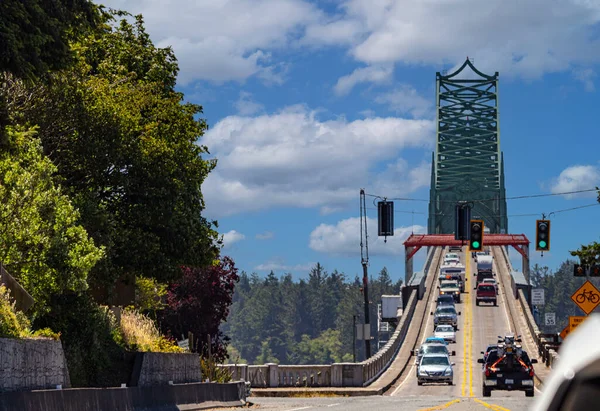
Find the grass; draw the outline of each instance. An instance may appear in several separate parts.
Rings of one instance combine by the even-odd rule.
[[[126,348],[133,351],[150,352],[169,352],[178,353],[185,351],[163,336],[160,332],[151,318],[132,308],[127,308],[121,313],[120,328],[124,344]]]

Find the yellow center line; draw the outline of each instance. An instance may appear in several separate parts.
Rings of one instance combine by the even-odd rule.
[[[469,383],[469,397],[474,397],[473,386],[473,325],[472,318],[473,320],[472,299],[472,291],[470,286],[467,294],[467,299],[466,303],[467,307],[469,322],[469,326],[468,333],[469,331],[468,354]],[[467,253],[467,256],[465,268],[465,274],[470,272],[470,267],[471,259],[469,253]]]
[[[509,409],[499,406],[500,405],[490,404],[488,403],[478,399],[475,399],[473,400],[480,404],[489,409],[491,409],[495,411],[510,411]]]
[[[444,409],[452,405],[461,401],[460,399],[456,399],[441,405],[428,408],[425,408],[417,410],[418,411],[435,411]]]

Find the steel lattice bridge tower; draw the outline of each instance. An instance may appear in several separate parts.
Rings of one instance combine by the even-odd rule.
[[[468,58],[459,69],[449,74],[436,73],[436,115],[437,129],[436,150],[433,154],[428,225],[428,234],[452,234],[455,229],[454,222],[455,204],[460,201],[473,201],[472,219],[484,219],[485,225],[493,233],[507,233],[508,225],[504,178],[503,154],[500,150],[500,135],[498,111],[498,71],[492,76],[484,74],[475,68]],[[466,78],[466,73],[475,78]],[[467,67],[471,69],[472,73],[468,73]]]

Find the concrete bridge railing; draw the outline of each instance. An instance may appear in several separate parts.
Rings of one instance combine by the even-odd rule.
[[[228,364],[218,366],[227,369],[232,373],[233,380],[248,380],[253,388],[299,387],[361,387],[369,385],[378,378],[387,369],[394,359],[405,339],[418,301],[424,293],[425,281],[433,260],[440,257],[442,249],[430,248],[422,271],[415,274],[403,293],[406,297],[402,316],[393,334],[385,346],[367,360],[359,363],[336,363],[328,365],[283,365],[270,363],[262,365]]]
[[[551,341],[545,338],[536,323],[533,314],[529,305],[529,299],[522,288],[518,288],[513,274],[514,272],[507,251],[504,247],[499,247],[502,251],[503,258],[511,276],[511,282],[513,286],[513,292],[525,316],[525,323],[538,348],[538,354],[542,357],[542,361],[549,367],[552,368],[555,362],[558,360],[559,356],[558,352],[554,349]]]

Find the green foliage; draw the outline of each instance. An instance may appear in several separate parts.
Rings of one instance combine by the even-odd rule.
[[[580,263],[585,265],[600,264],[600,243],[594,242],[588,245],[582,245],[579,249],[574,251],[570,251],[570,255],[579,257]],[[600,188],[596,187],[598,194],[597,200],[600,204]]]
[[[56,168],[42,153],[39,141],[35,136],[35,131],[31,129],[25,131],[8,128],[8,149],[0,154],[0,218],[3,233],[0,237],[0,259],[11,273],[36,301],[34,307],[37,313],[46,311],[50,295],[73,291],[81,291],[87,288],[87,276],[92,267],[103,255],[102,249],[96,247],[84,228],[77,224],[79,215],[62,189],[53,182],[52,175],[56,172]]]
[[[218,367],[218,364],[214,360],[200,357],[200,363],[202,376],[204,379],[207,378],[212,382],[223,383],[230,382],[232,379],[232,373],[225,368]]]
[[[354,315],[357,324],[364,321],[363,295],[360,290],[362,282],[358,277],[350,282],[344,273],[336,271],[329,273],[318,263],[311,270],[307,280],[293,281],[291,274],[287,274],[278,279],[273,272],[261,279],[257,274],[242,273],[233,297],[233,303],[228,320],[222,327],[225,334],[229,335],[235,350],[230,352],[230,363],[240,356],[258,364],[271,362],[293,364],[327,363],[337,361],[352,361]],[[370,279],[371,319],[371,335],[377,336],[376,326],[377,305],[382,294],[399,294],[401,282],[393,284],[385,267],[376,277]],[[360,341],[356,341],[356,350],[358,362],[364,357],[364,344]],[[371,346],[377,347],[377,338]]]
[[[25,317],[20,315],[18,311],[15,308],[15,303],[10,300],[10,292],[4,285],[0,285],[0,338],[21,338],[28,333],[29,323]]]
[[[154,314],[165,307],[164,299],[167,294],[167,285],[159,283],[153,278],[136,277],[136,297],[135,304],[137,308],[144,312],[151,312]]]
[[[56,0],[52,1],[34,0],[1,0],[0,5],[0,70],[11,72],[22,77],[31,78],[44,76],[49,71],[65,67],[71,62],[72,51],[68,45],[69,39],[97,23],[100,16],[98,9],[90,0]]]
[[[4,87],[9,113],[14,123],[39,125],[39,134],[44,151],[57,167],[57,173],[63,186],[81,213],[81,222],[96,242],[106,248],[106,257],[93,267],[89,282],[101,286],[110,286],[124,274],[156,279],[164,284],[180,277],[180,265],[203,267],[211,264],[219,255],[215,222],[208,221],[201,215],[204,208],[201,185],[217,162],[202,159],[208,148],[196,143],[207,128],[206,122],[196,117],[203,112],[201,106],[182,103],[183,95],[174,91],[177,63],[171,50],[155,48],[145,31],[141,17],[136,17],[133,23],[123,20],[115,27],[106,19],[99,29],[75,42],[73,46],[78,60],[71,69],[52,74],[50,83],[31,86],[13,78],[8,78]]]
[[[82,294],[68,294],[54,297],[51,302],[51,309],[49,313],[35,320],[34,325],[40,328],[47,327],[60,331],[72,385],[76,387],[83,387],[94,386],[98,387],[117,386],[128,381],[132,370],[134,357],[126,353],[123,347],[123,338],[115,317],[110,310],[95,303],[91,297],[84,293]]]

